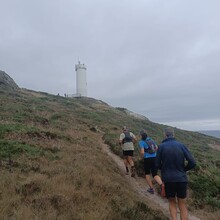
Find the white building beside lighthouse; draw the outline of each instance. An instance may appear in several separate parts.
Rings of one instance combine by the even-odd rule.
[[[85,65],[80,63],[79,61],[79,63],[75,65],[76,77],[76,96],[81,97],[79,96],[83,96],[87,97],[87,88],[86,71],[87,69]]]

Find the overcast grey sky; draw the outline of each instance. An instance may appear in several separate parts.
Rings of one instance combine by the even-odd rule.
[[[102,100],[115,107],[124,107],[132,111],[146,116],[152,121],[164,124],[168,124],[187,130],[197,130],[220,129],[220,12],[220,0],[212,0],[116,0],[39,0],[35,1],[27,0],[0,0],[1,11],[0,16],[0,69],[8,73],[20,87],[56,94],[72,94],[76,92],[76,77],[74,67],[79,58],[81,62],[86,64],[87,68],[88,96]]]

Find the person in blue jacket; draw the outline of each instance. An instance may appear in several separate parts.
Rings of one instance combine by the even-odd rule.
[[[187,176],[186,172],[194,168],[196,164],[195,161],[187,147],[182,143],[178,141],[174,138],[174,131],[172,127],[167,127],[164,131],[165,138],[159,146],[157,153],[156,162],[156,167],[161,169],[162,180],[165,185],[165,192],[169,202],[169,208],[172,220],[177,220],[177,204],[179,208],[181,220],[188,220],[188,211],[186,206],[187,186]]]
[[[147,191],[152,194],[154,194],[154,189],[150,174],[152,176],[156,182],[160,185],[161,189],[162,190],[163,190],[162,188],[163,186],[162,181],[160,177],[157,173],[158,170],[155,165],[156,151],[152,153],[152,151],[150,154],[148,150],[149,146],[149,141],[153,142],[157,149],[157,147],[156,143],[149,137],[148,136],[145,130],[141,130],[140,133],[141,139],[139,142],[140,152],[142,156],[144,159],[144,165],[145,177],[149,188]],[[162,192],[161,193],[162,195]]]

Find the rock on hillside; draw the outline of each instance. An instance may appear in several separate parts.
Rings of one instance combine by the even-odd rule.
[[[18,85],[14,82],[14,81],[8,74],[3,71],[0,70],[0,89],[15,90],[19,89]]]

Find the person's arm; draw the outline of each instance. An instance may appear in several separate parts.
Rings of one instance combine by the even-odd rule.
[[[144,158],[144,145],[141,141],[139,142],[140,150],[141,158]]]
[[[183,150],[185,158],[186,158],[187,164],[185,167],[185,171],[186,171],[190,170],[196,166],[196,164],[195,160],[192,156],[190,152],[187,147],[186,148],[183,144]]]
[[[124,138],[122,133],[119,138],[119,144],[120,146],[124,143],[122,143]]]
[[[141,157],[144,158],[144,148],[141,148],[140,153],[141,153]]]
[[[156,147],[156,152],[158,149],[158,147],[157,143],[153,140],[154,143]]]
[[[119,141],[119,145],[121,146],[122,145],[122,141],[120,139]]]
[[[135,144],[137,141],[136,137],[131,131],[130,134],[131,135],[133,144]]]
[[[161,147],[159,146],[158,148],[156,157],[155,161],[155,165],[157,169],[161,169],[162,165],[161,154]]]

